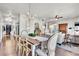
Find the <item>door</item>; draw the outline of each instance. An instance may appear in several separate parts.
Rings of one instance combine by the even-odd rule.
[[[10,35],[11,29],[11,25],[6,25],[6,35]]]
[[[59,24],[59,31],[63,33],[67,33],[67,28],[68,24],[66,23],[62,24]]]

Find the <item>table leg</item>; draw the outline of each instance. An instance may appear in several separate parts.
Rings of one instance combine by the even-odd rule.
[[[43,51],[44,47],[44,42],[42,42],[41,44],[41,48]]]
[[[36,46],[34,45],[32,45],[32,56],[35,56],[35,52]]]

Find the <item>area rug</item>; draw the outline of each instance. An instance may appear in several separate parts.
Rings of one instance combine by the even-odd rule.
[[[76,47],[72,45],[73,46],[65,45],[61,44],[63,45],[57,45],[57,47],[61,48],[74,53],[78,53],[79,55],[79,47]]]

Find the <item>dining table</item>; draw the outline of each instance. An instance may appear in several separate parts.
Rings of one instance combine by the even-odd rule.
[[[32,47],[32,56],[35,56],[35,51],[37,46],[41,43],[41,47],[43,50],[43,45],[42,47],[44,41],[45,42],[46,41],[50,38],[48,36],[42,36],[44,35],[39,36],[31,37],[33,36],[27,36],[28,39],[29,37],[28,41],[34,44],[32,45],[31,49]]]

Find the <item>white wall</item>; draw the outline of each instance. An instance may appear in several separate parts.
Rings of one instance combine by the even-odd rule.
[[[74,25],[76,21],[77,23],[77,19],[64,19],[62,20],[57,22],[57,24],[69,23],[68,24],[67,29],[67,33],[70,34],[74,34]],[[68,29],[71,28],[73,29]]]
[[[34,24],[37,23],[39,23],[39,26],[42,31],[42,21],[36,17],[31,17],[30,20],[30,25],[29,22],[29,17],[25,14],[20,14],[20,34],[21,36],[21,32],[25,30],[29,33],[33,33],[35,28],[34,29]]]
[[[25,15],[24,14],[20,14],[20,26],[19,31],[20,29],[20,36],[22,33],[22,31],[26,30],[27,26],[27,20],[26,22],[27,19]]]
[[[2,24],[0,22],[0,42],[2,38]]]
[[[0,43],[2,39],[2,22],[0,18]]]
[[[20,14],[20,35],[23,30],[27,30],[27,31],[33,33],[34,31],[34,25],[37,21],[39,23],[40,27],[41,30],[44,31],[42,28],[42,21],[40,19],[33,17],[30,19],[30,24],[29,26],[29,21],[28,16],[27,16],[24,14]],[[57,24],[68,23],[67,29],[67,33],[70,34],[74,34],[74,23],[78,21],[79,21],[79,18],[75,19],[70,18],[68,19],[58,19],[61,20],[56,23]],[[29,27],[28,31],[27,29]],[[57,27],[58,29],[58,26]],[[72,29],[69,29],[70,28]]]

